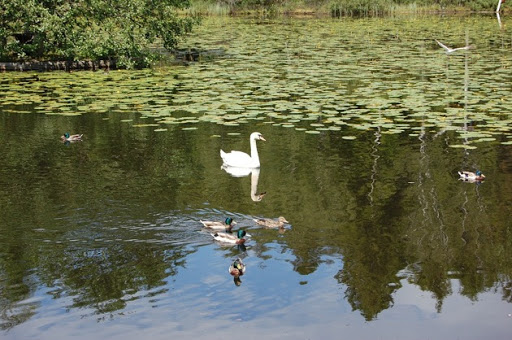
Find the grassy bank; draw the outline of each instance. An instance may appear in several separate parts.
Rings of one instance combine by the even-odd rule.
[[[425,13],[456,13],[489,12],[495,11],[498,0],[457,0],[453,1],[447,0],[321,0],[317,1],[299,0],[191,0],[192,5],[187,11],[192,14],[213,15],[275,14],[310,15],[353,16],[369,16],[414,13],[420,14]],[[507,5],[503,5],[502,10],[506,10]]]

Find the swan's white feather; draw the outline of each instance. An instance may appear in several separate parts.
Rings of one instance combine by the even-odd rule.
[[[221,157],[223,160],[224,164],[226,164],[232,167],[257,167],[260,165],[255,163],[251,157],[246,153],[239,151],[232,151],[228,153],[225,153],[222,149],[221,151]]]
[[[251,155],[240,151],[232,151],[227,153],[220,149],[220,155],[222,159],[225,166],[241,168],[260,168],[260,163],[256,143],[257,140],[261,140],[265,141],[260,132],[255,132],[250,135],[249,141],[250,140]]]

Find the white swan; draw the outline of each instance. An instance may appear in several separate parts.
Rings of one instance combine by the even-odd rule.
[[[229,153],[225,153],[221,148],[220,154],[224,164],[231,167],[246,168],[259,168],[260,164],[259,157],[257,149],[256,142],[258,140],[266,141],[263,137],[261,133],[255,132],[250,135],[250,144],[251,154],[250,156],[246,153],[239,151],[232,151]]]

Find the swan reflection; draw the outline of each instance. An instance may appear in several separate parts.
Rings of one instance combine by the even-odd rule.
[[[259,180],[260,170],[259,168],[252,168],[234,167],[223,164],[221,167],[221,169],[226,171],[229,174],[234,177],[245,177],[251,174],[251,199],[256,202],[261,201],[266,194],[266,192],[258,193],[257,190]]]

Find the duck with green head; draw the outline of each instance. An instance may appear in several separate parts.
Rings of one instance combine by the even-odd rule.
[[[246,231],[239,229],[236,234],[232,234],[220,232],[216,232],[215,234],[211,234],[214,239],[220,242],[224,243],[237,244],[237,245],[244,244],[247,240],[243,237],[250,237],[250,235],[245,232]]]
[[[61,137],[61,141],[66,142],[66,141],[70,142],[77,141],[81,141],[82,139],[83,134],[75,134],[71,135],[67,132],[62,135]]]
[[[204,221],[200,220],[200,221],[204,226],[206,228],[223,231],[230,232],[231,232],[233,227],[236,223],[232,218],[228,217],[229,218],[226,218],[224,222],[218,221]]]
[[[460,177],[461,180],[469,181],[472,182],[479,181],[479,182],[484,180],[485,179],[485,175],[482,174],[479,170],[475,172],[465,171],[459,171],[458,173]]]
[[[238,258],[230,265],[229,270],[229,272],[232,276],[237,277],[244,275],[245,271],[246,271],[246,267],[245,265],[240,258]]]

